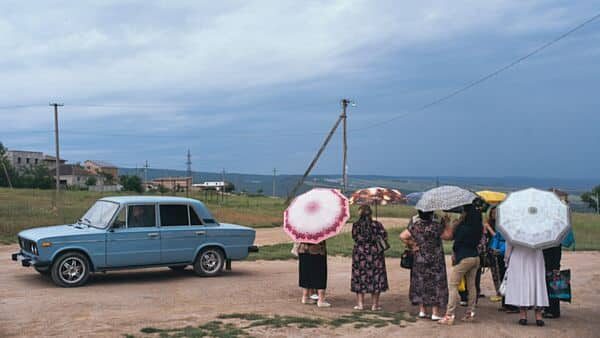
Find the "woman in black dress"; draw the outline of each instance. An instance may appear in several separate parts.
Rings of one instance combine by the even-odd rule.
[[[327,285],[327,259],[326,242],[324,241],[317,244],[305,243],[300,243],[298,248],[299,266],[299,286],[303,288],[302,301],[303,304],[315,304],[314,300],[310,299],[310,291],[316,288],[319,299],[316,303],[318,307],[328,307],[332,306],[325,300],[325,292]]]
[[[352,263],[351,291],[357,294],[357,304],[354,309],[359,310],[363,310],[364,306],[364,297],[365,293],[370,293],[372,298],[372,311],[380,311],[379,299],[380,293],[388,290],[388,285],[386,268],[385,263],[384,249],[377,243],[381,240],[387,240],[387,233],[381,223],[373,220],[371,208],[367,205],[360,206],[360,219],[352,225],[352,236],[355,243],[353,248]]]

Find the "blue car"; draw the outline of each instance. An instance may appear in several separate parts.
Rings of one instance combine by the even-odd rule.
[[[22,231],[17,235],[21,251],[12,255],[12,259],[21,262],[23,266],[33,266],[35,270],[44,275],[50,275],[55,284],[64,287],[84,286],[91,273],[122,269],[166,266],[174,270],[182,270],[191,265],[197,274],[203,276],[215,276],[220,274],[225,266],[229,269],[231,260],[244,260],[249,253],[259,251],[254,245],[255,229],[238,225],[218,223],[202,202],[193,199],[173,197],[139,196],[121,196],[101,198],[74,224],[35,228]]]

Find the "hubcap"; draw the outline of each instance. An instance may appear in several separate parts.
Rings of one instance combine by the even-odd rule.
[[[72,284],[80,281],[84,277],[86,268],[83,260],[77,257],[70,257],[62,261],[59,271],[59,275],[61,279],[66,283]]]
[[[204,271],[209,272],[213,272],[218,269],[220,261],[220,257],[219,256],[216,252],[212,251],[207,251],[202,255],[201,260],[201,266]]]

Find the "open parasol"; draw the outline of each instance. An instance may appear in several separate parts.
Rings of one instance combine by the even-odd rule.
[[[485,200],[485,202],[489,203],[490,204],[496,204],[501,202],[505,200],[507,195],[505,193],[487,190],[483,190],[485,191],[478,191],[477,194],[478,195]]]
[[[349,217],[349,202],[347,198],[336,189],[316,188],[296,197],[284,213],[284,230],[295,242],[318,243],[339,233],[345,224]]]
[[[424,211],[446,210],[450,210],[464,205],[471,204],[477,195],[470,191],[456,186],[439,186],[441,187],[434,188],[424,192],[421,198],[417,203],[415,207],[416,209]]]
[[[372,187],[355,191],[351,196],[350,200],[350,204],[363,204],[380,205],[395,204],[404,203],[407,201],[403,195],[399,190],[380,187]]]
[[[543,249],[559,245],[571,228],[569,207],[564,203],[552,192],[530,188],[509,194],[505,201],[500,204],[497,210],[497,226],[502,235],[512,244],[525,246],[537,249]]]

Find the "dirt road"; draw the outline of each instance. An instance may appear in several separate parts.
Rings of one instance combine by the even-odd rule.
[[[301,315],[313,317],[331,317],[351,313],[355,298],[349,291],[349,276],[350,262],[349,258],[329,257],[329,288],[332,309],[323,309],[299,304],[299,291],[297,287],[297,267],[295,261],[246,262],[234,263],[233,270],[218,278],[198,278],[190,271],[178,273],[165,269],[138,270],[95,275],[85,287],[70,289],[58,288],[31,269],[22,267],[9,260],[9,253],[16,251],[17,246],[0,246],[0,337],[20,336],[27,337],[56,336],[79,337],[119,337],[127,333],[143,336],[139,330],[148,326],[167,328],[201,324],[214,319],[218,314],[238,312]],[[546,328],[518,327],[516,316],[496,312],[498,304],[482,298],[479,305],[477,322],[470,324],[460,323],[452,328],[442,327],[429,321],[410,322],[406,328],[390,326],[384,328],[354,329],[351,325],[335,329],[280,329],[268,331],[251,331],[256,336],[284,337],[289,336],[363,336],[382,337],[397,335],[419,337],[423,336],[478,337],[485,334],[495,337],[525,336],[532,337],[595,337],[600,330],[600,268],[600,253],[592,252],[573,253],[565,252],[563,260],[564,266],[573,269],[574,304],[563,304],[564,317],[556,321],[548,320]],[[399,268],[398,259],[387,259],[391,291],[381,296],[384,309],[391,311],[409,310],[414,314],[416,310],[407,300],[409,272]],[[483,279],[483,292],[490,295],[492,287],[490,275],[486,274]]]

